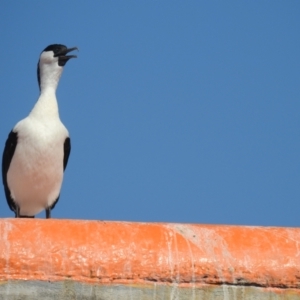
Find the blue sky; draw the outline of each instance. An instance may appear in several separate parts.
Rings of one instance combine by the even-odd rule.
[[[67,1],[2,2],[0,11],[1,57],[0,78],[1,82],[0,139],[3,148],[8,134],[17,121],[27,116],[39,95],[36,77],[36,66],[41,51],[50,44],[57,43],[79,47],[78,59],[67,62],[57,93],[61,118],[71,134],[72,149],[59,202],[52,213],[53,218],[111,220],[153,222],[173,222],[281,226],[300,226],[300,91],[299,87],[300,63],[300,1]],[[14,214],[8,209],[3,190],[0,195],[0,217],[10,217]],[[44,212],[37,216],[44,218]]]

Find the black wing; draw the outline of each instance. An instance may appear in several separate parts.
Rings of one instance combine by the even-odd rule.
[[[65,140],[64,145],[64,157],[63,161],[64,169],[64,171],[67,165],[71,149],[71,144],[70,139],[68,136]]]
[[[64,154],[63,163],[64,171],[67,165],[71,149],[71,144],[70,139],[68,136],[65,140],[64,145]],[[55,201],[50,208],[51,209],[53,209],[58,201],[60,194],[57,199]]]
[[[17,132],[11,131],[7,139],[3,153],[2,160],[2,179],[6,196],[7,202],[11,210],[15,212],[16,210],[16,206],[12,198],[11,199],[11,195],[7,182],[7,173],[14,154],[17,145],[18,135],[17,137]]]

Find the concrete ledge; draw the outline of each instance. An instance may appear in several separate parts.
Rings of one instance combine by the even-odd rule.
[[[122,299],[140,300],[145,299],[255,299],[300,299],[300,229],[292,228],[273,228],[180,224],[135,223],[115,222],[27,219],[1,219],[0,224],[0,299],[63,299],[97,299],[101,300]]]

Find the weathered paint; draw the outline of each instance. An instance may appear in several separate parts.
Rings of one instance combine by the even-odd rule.
[[[33,291],[36,298],[42,297],[37,294],[54,296],[53,292],[63,294],[68,291],[79,299],[145,299],[286,299],[300,299],[300,229],[294,228],[223,226],[216,225],[137,223],[93,221],[26,219],[1,219],[0,224],[0,299],[20,299],[27,299],[24,291]],[[120,290],[123,296],[117,296]],[[32,294],[28,299],[34,299]],[[91,292],[95,297],[91,298]]]

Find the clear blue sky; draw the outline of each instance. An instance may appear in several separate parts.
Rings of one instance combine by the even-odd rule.
[[[78,59],[67,62],[57,93],[61,118],[71,133],[72,149],[60,199],[52,214],[54,218],[227,224],[285,226],[300,226],[300,1],[49,1],[5,1],[0,6],[1,66],[0,71],[1,89],[0,130],[1,154],[8,134],[17,121],[27,116],[39,95],[36,77],[36,66],[41,51],[50,44],[57,43],[79,47]],[[0,217],[10,217],[14,214],[9,210],[2,189],[0,195]],[[44,218],[44,212],[38,216]]]

